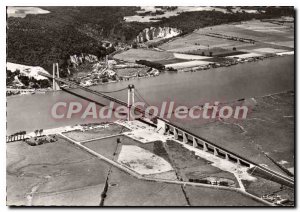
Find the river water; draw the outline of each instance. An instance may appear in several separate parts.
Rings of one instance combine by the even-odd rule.
[[[91,87],[93,90],[104,91],[117,90],[125,87],[129,84],[134,84],[137,89],[150,105],[159,105],[162,101],[169,100],[173,100],[177,104],[189,106],[196,105],[206,102],[219,101],[224,102],[237,99],[261,96],[290,90],[294,90],[294,55],[267,59],[261,61],[248,63],[196,72],[176,73],[164,73],[157,77],[135,79]],[[63,91],[49,92],[45,94],[41,94],[7,97],[7,133],[10,134],[21,130],[32,131],[36,129],[45,129],[76,124],[85,122],[78,118],[58,121],[52,119],[50,111],[53,105],[58,101],[82,101],[82,99],[74,96]],[[112,93],[111,95],[127,102],[127,90],[119,93]],[[106,103],[105,101],[76,89],[74,91]]]

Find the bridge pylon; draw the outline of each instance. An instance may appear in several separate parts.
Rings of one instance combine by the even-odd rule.
[[[132,119],[131,114],[131,107],[134,106],[134,88],[135,88],[133,84],[129,84],[128,87],[128,101],[127,108],[128,106],[127,120],[130,121]]]
[[[59,82],[56,81],[55,78],[59,78],[59,68],[58,63],[53,63],[53,74],[52,72],[53,76],[53,90],[60,90]]]

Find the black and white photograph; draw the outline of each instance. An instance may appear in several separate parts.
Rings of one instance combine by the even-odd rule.
[[[295,56],[296,40],[296,8],[292,6],[232,6],[227,0],[228,6],[178,6],[174,5],[160,6],[132,6],[118,5],[80,6],[76,5],[56,6],[22,5],[6,5],[6,34],[2,33],[6,40],[6,97],[0,100],[5,104],[6,121],[2,120],[6,135],[6,146],[2,153],[6,159],[6,182],[2,191],[6,196],[6,206],[91,206],[110,207],[114,206],[165,207],[296,207],[296,177],[296,60]]]

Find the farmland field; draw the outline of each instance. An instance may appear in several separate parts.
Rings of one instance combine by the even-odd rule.
[[[293,41],[294,37],[294,29],[289,25],[279,25],[266,22],[261,22],[257,20],[252,20],[254,21],[249,21],[238,24],[228,24],[220,25],[208,28],[200,29],[195,33],[217,33],[246,38],[252,39],[256,41],[263,42],[268,42],[289,41]]]
[[[162,49],[172,52],[187,52],[200,49],[203,50],[208,50],[208,49],[220,47],[227,48],[239,46],[243,43],[236,41],[234,41],[226,40],[213,37],[206,36],[204,35],[200,32],[196,32],[184,37],[176,39],[170,42],[164,44],[159,47]]]
[[[107,158],[111,159],[111,161],[114,157],[114,154],[118,145],[117,140],[120,137],[118,136],[113,136],[115,137],[104,138],[96,140],[89,142],[84,143],[83,145],[102,155]]]
[[[188,62],[189,60],[184,59],[174,58],[175,59],[163,60],[154,61],[156,62],[163,65],[171,64],[184,62]]]
[[[66,136],[78,142],[87,140],[91,139],[102,138],[108,136],[115,135],[125,131],[127,130],[122,127],[122,126],[115,124],[110,124],[109,127],[105,128],[91,129],[93,130],[80,131],[78,130],[62,133]]]
[[[197,66],[201,66],[210,64],[212,62],[203,61],[199,60],[195,61],[197,60],[193,61],[189,61],[187,62],[175,63],[166,65],[166,67],[170,67],[178,69],[185,68],[193,67]]]
[[[211,58],[211,57],[196,55],[182,54],[178,53],[174,53],[174,55],[176,58],[183,59],[198,60],[206,59]]]
[[[217,49],[221,49],[232,50],[234,46],[236,49],[241,51],[245,50],[249,50],[257,48],[272,47],[276,49],[291,50],[294,46],[294,30],[292,25],[279,25],[267,22],[263,22],[256,20],[234,24],[226,24],[203,28],[199,29],[188,35],[163,44],[159,48],[172,52],[179,52],[190,53],[194,51],[201,50],[211,51],[215,53]],[[207,35],[212,33],[215,33],[223,35],[232,36],[243,38],[252,39],[257,42],[254,44],[209,36]]]
[[[141,49],[131,49],[129,50],[115,55],[114,58],[117,59],[131,62],[135,62],[137,60],[150,60],[148,61],[162,60],[173,59],[174,57],[173,53],[169,52],[165,52],[149,50]]]
[[[262,56],[262,54],[252,53],[248,53],[246,54],[242,54],[238,55],[228,56],[228,58],[244,58],[245,59],[251,57],[258,57]]]
[[[162,44],[158,46],[161,51],[157,51],[149,49],[131,49],[115,55],[114,58],[125,61],[134,62],[137,60],[144,60],[153,61],[161,64],[168,68],[181,69],[190,68],[209,65],[212,62],[222,62],[222,58],[224,58],[226,63],[226,58],[238,58],[245,59],[250,57],[271,56],[274,54],[279,54],[285,52],[294,51],[294,30],[293,25],[289,24],[278,25],[273,23],[256,20],[231,24],[225,24],[209,27],[207,27],[196,30],[190,34],[182,36]]]

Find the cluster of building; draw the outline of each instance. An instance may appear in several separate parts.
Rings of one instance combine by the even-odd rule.
[[[232,182],[229,180],[224,178],[208,177],[207,178],[199,179],[198,178],[194,179],[189,179],[189,182],[193,182],[198,183],[208,184],[220,186],[225,186],[234,187],[236,186],[234,182]]]
[[[15,88],[12,87],[14,86],[8,86],[6,90],[6,96],[19,95],[37,94],[41,94],[51,90],[51,88],[43,89],[25,89],[21,87]]]
[[[277,194],[278,195],[263,195],[262,198],[263,199],[273,203],[277,205],[281,205],[281,206],[285,203],[289,202],[289,200],[285,198],[282,198],[281,196]]]
[[[59,139],[55,136],[57,135],[44,135],[37,137],[33,137],[25,139],[25,141],[28,145],[33,146],[41,145],[47,143],[52,143],[57,141]]]
[[[99,61],[93,64],[91,71],[85,72],[78,74],[74,77],[69,78],[70,81],[76,82],[82,86],[89,86],[106,83],[111,82],[126,80],[136,77],[158,76],[161,73],[156,69],[147,67],[139,64],[126,62],[118,62],[115,60],[109,60],[107,57],[105,61]],[[134,70],[134,73],[127,73],[126,69]],[[138,70],[143,69],[147,71],[140,71]],[[68,85],[62,85],[62,87],[66,87]]]

